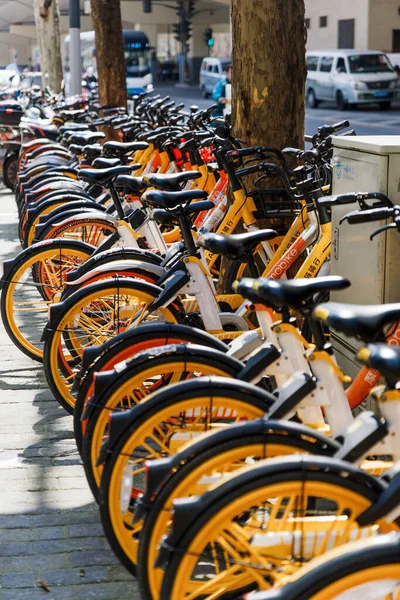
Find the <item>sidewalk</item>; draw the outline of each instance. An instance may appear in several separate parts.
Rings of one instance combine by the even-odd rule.
[[[0,322],[0,583],[0,600],[36,600],[42,598],[49,600],[101,600],[140,599],[136,583],[128,572],[117,561],[104,538],[97,507],[88,488],[73,436],[72,419],[53,399],[47,388],[41,365],[28,359],[11,343]],[[0,261],[15,256],[19,249],[15,205],[12,195],[0,188]],[[39,582],[48,587],[49,593]]]

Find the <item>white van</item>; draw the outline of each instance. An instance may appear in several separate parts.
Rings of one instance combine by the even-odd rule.
[[[227,67],[231,63],[231,59],[227,57],[223,58],[208,57],[203,59],[200,70],[200,89],[204,98],[208,98],[212,93],[219,80],[225,75]]]
[[[336,50],[332,51],[313,51],[307,52],[307,74],[306,89],[307,107],[316,108],[321,101],[334,101],[338,109],[342,110],[358,104],[377,103],[382,110],[390,109],[391,102],[400,98],[400,85],[396,73],[385,53],[375,51]]]

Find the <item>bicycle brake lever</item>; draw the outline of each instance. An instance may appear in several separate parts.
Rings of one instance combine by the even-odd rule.
[[[375,237],[380,234],[387,230],[393,229],[397,229],[399,232],[399,225],[395,222],[390,224],[389,224],[377,229],[377,230],[370,235],[370,240],[372,241],[374,238]]]

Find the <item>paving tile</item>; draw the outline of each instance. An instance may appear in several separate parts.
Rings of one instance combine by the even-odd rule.
[[[97,506],[87,485],[81,461],[74,442],[72,419],[53,398],[47,386],[41,365],[31,360],[14,347],[0,323],[0,594],[0,600],[109,600],[140,599],[137,584],[115,557],[104,536]],[[0,189],[2,209],[0,233],[0,261],[15,255],[19,250],[17,232],[15,203],[12,195]],[[40,587],[39,581],[45,581],[50,593]]]

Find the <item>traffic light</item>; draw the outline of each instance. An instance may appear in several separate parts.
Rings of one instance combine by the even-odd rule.
[[[180,23],[175,23],[177,24],[173,24],[173,29],[174,37],[177,41],[181,41],[181,28]]]
[[[194,13],[197,0],[188,0],[188,14],[189,16],[193,16],[193,12]]]
[[[143,0],[143,12],[146,13],[151,13],[152,11],[152,0]]]
[[[192,26],[190,22],[191,21],[185,20],[182,23],[182,34],[185,39],[188,40],[191,38],[192,34]]]
[[[206,44],[206,45],[210,47],[214,45],[213,32],[213,31],[210,27],[206,29],[204,33],[204,40]]]

